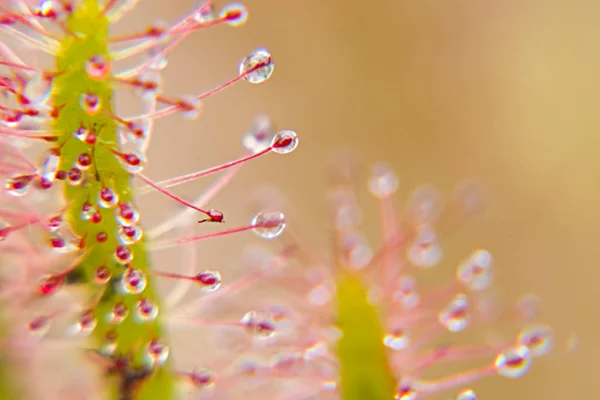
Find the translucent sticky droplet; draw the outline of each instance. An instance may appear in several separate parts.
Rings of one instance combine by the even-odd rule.
[[[281,235],[286,226],[284,213],[278,212],[266,212],[264,213],[259,213],[251,220],[251,224],[253,227],[253,231],[259,236],[265,239],[273,239]]]
[[[438,241],[436,233],[432,226],[428,225],[419,225],[417,228],[416,236],[413,243],[408,250],[408,258],[414,265],[425,268],[429,268],[435,266],[440,262],[443,255],[442,249]]]
[[[451,332],[458,332],[463,330],[469,325],[470,319],[470,315],[468,305],[468,300],[466,295],[461,293],[456,295],[446,307],[438,315],[439,322],[447,328]]]
[[[158,96],[162,93],[162,81],[158,71],[154,70],[146,70],[136,78],[134,89],[134,93],[142,99],[142,100],[147,101],[152,100]]]
[[[387,197],[395,193],[399,185],[399,181],[397,176],[387,164],[378,164],[373,167],[370,180],[369,181],[369,189],[373,195],[379,198]]]
[[[80,106],[84,112],[90,116],[94,116],[99,114],[102,109],[102,103],[100,98],[96,94],[90,93],[85,93],[80,96]]]
[[[475,393],[472,389],[465,389],[459,393],[456,399],[457,400],[477,400],[477,397]]]
[[[119,302],[114,305],[111,311],[107,314],[106,318],[107,322],[114,324],[119,324],[127,317],[129,312],[127,306],[123,302]]]
[[[415,190],[409,201],[407,208],[407,214],[413,222],[418,225],[421,224],[430,224],[436,220],[437,220],[441,212],[440,197],[438,190],[433,185],[424,185]]]
[[[142,270],[130,267],[122,274],[120,284],[120,290],[122,294],[138,294],[142,293],[145,288],[147,284],[147,278]]]
[[[464,284],[470,289],[476,291],[485,289],[489,287],[492,281],[492,268],[493,260],[491,254],[485,250],[476,250],[470,257],[459,265],[457,272],[457,279]]]
[[[85,310],[79,317],[77,322],[74,327],[74,333],[80,336],[87,336],[92,333],[96,326],[98,322],[94,314],[94,310]]]
[[[52,87],[51,80],[44,76],[44,74],[40,72],[35,72],[33,76],[28,80],[23,91],[22,96],[27,99],[28,103],[27,106],[31,108],[37,108],[47,102],[50,96]]]
[[[308,295],[308,299],[312,304],[319,305],[323,305],[327,303],[331,300],[333,296],[332,291],[328,288],[326,284],[319,284],[309,291]]]
[[[294,131],[288,130],[282,130],[275,135],[272,140],[270,146],[273,152],[280,154],[286,154],[290,153],[296,149],[298,145],[299,140],[297,135]]]
[[[415,400],[418,394],[412,382],[408,380],[404,380],[399,384],[398,392],[395,397],[395,400]]]
[[[97,267],[94,273],[94,282],[97,284],[102,285],[108,283],[112,276],[110,269],[106,266],[104,265],[100,265],[102,266]]]
[[[222,282],[221,276],[219,272],[215,271],[205,271],[197,274],[194,278],[195,282],[199,284],[204,292],[211,292],[217,290],[221,286]]]
[[[131,226],[119,226],[119,240],[122,244],[127,245],[131,245],[139,242],[143,235],[143,231],[141,227],[133,225]]]
[[[111,208],[115,206],[118,202],[119,198],[118,194],[112,189],[107,187],[102,187],[99,192],[98,197],[98,205],[103,208]]]
[[[28,328],[31,334],[37,337],[42,337],[46,335],[50,329],[51,323],[51,319],[46,316],[40,316],[33,319],[29,324]]]
[[[511,378],[518,378],[524,375],[529,369],[531,365],[531,355],[527,346],[520,345],[502,352],[495,358],[495,367],[500,375]]]
[[[256,50],[242,60],[239,65],[239,74],[247,81],[253,84],[259,84],[264,82],[272,75],[274,68],[274,63],[269,52],[264,47]]]
[[[404,310],[409,310],[414,308],[420,303],[420,297],[417,291],[416,282],[415,278],[408,275],[404,275],[399,279],[398,283],[398,287],[394,293],[393,298],[394,302],[400,304]]]
[[[6,192],[11,195],[17,197],[23,196],[27,194],[29,190],[31,182],[36,175],[19,175],[8,179],[6,182],[5,187]]]
[[[201,24],[204,24],[215,20],[215,10],[214,3],[212,3],[208,5],[203,5],[199,12],[195,15],[194,19]]]
[[[248,19],[248,11],[244,4],[235,2],[224,6],[221,10],[219,16],[222,19],[231,26],[236,27],[241,25],[245,23]]]
[[[116,248],[114,254],[114,259],[119,263],[123,265],[129,264],[133,260],[134,256],[133,252],[130,248],[125,245],[121,245]]]
[[[145,348],[144,357],[145,364],[149,367],[154,368],[162,366],[167,361],[169,354],[169,347],[158,339],[154,339],[149,342]]]
[[[45,158],[40,167],[38,171],[39,176],[45,180],[49,182],[53,182],[56,178],[56,172],[58,171],[60,164],[60,152],[55,149],[50,149],[47,153]]]
[[[260,338],[268,338],[274,335],[276,329],[276,325],[270,314],[262,312],[256,311],[250,311],[245,314],[240,321],[240,322],[244,327],[247,333],[255,337]]]
[[[194,386],[198,388],[205,389],[213,387],[215,382],[215,377],[213,371],[209,369],[202,369],[194,371],[189,374],[190,380]]]
[[[548,325],[533,325],[525,328],[518,334],[517,343],[527,346],[532,357],[538,357],[547,354],[551,349],[553,345],[553,331]]]
[[[179,100],[178,105],[181,115],[185,118],[191,120],[197,119],[200,115],[202,111],[203,107],[203,102],[198,98],[194,96],[186,95]]]
[[[125,226],[131,226],[138,223],[140,218],[140,214],[133,205],[132,203],[127,202],[123,203],[120,203],[116,211],[116,219],[119,224]]]
[[[133,151],[126,154],[122,154],[119,158],[124,168],[129,172],[133,174],[137,173],[142,172],[147,162],[146,156],[141,152],[137,151]]]
[[[270,147],[271,138],[273,135],[273,128],[271,118],[267,115],[261,114],[254,118],[251,131],[245,133],[242,138],[242,143],[245,148],[252,153],[256,154]]]
[[[389,348],[393,350],[398,351],[405,349],[409,344],[409,340],[408,336],[404,330],[400,329],[397,329],[392,332],[384,336],[383,341],[384,345]]]
[[[76,167],[72,167],[67,173],[67,183],[72,186],[80,186],[83,182],[84,175],[82,171],[78,168]]]
[[[151,61],[150,68],[159,71],[165,69],[168,65],[168,59],[167,55],[163,54],[166,45],[156,45],[149,49],[148,54]]]
[[[101,55],[95,55],[90,58],[85,64],[85,69],[88,76],[93,80],[102,80],[108,77],[111,71],[110,63],[105,56]]]
[[[148,299],[142,298],[137,302],[136,307],[136,320],[139,322],[149,322],[153,321],[157,318],[159,311],[158,306]]]

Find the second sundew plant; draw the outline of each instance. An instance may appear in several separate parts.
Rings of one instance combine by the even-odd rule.
[[[245,6],[235,3],[219,6],[207,0],[176,24],[156,23],[145,31],[121,37],[111,36],[111,27],[140,0],[6,0],[0,3],[0,27],[7,40],[0,42],[0,176],[6,181],[0,199],[0,313],[5,324],[0,329],[0,398],[158,400],[182,398],[303,400],[314,399],[372,400],[415,400],[450,389],[458,400],[476,400],[470,382],[489,375],[519,377],[528,370],[532,359],[549,351],[552,331],[547,325],[534,323],[536,302],[528,296],[514,309],[495,318],[486,296],[492,277],[492,255],[479,248],[459,263],[455,280],[431,291],[418,290],[414,272],[431,268],[442,261],[442,248],[436,231],[477,202],[463,189],[457,207],[442,211],[436,191],[427,186],[417,190],[403,213],[398,213],[393,200],[399,181],[387,166],[376,166],[368,186],[379,201],[384,244],[373,254],[359,228],[360,216],[351,180],[347,173],[336,174],[330,189],[332,254],[320,255],[287,232],[284,214],[269,209],[255,215],[250,223],[213,233],[201,233],[167,239],[161,237],[193,219],[200,231],[209,223],[225,223],[223,213],[206,206],[243,163],[269,153],[288,154],[299,144],[294,131],[274,132],[267,118],[259,117],[243,142],[250,155],[215,167],[156,183],[143,173],[155,119],[177,114],[195,120],[206,98],[239,81],[261,83],[269,78],[275,65],[267,49],[259,48],[240,61],[238,73],[229,81],[205,93],[174,98],[162,93],[161,76],[168,54],[189,34],[219,24],[240,25],[249,17]],[[277,253],[262,248],[247,252],[244,275],[232,282],[222,281],[219,271],[205,268],[201,259],[188,259],[191,270],[153,265],[151,252],[248,230],[284,245]],[[133,197],[150,192],[161,193],[187,208],[153,229],[146,228]],[[498,323],[525,324],[515,338],[472,345],[454,345],[452,336],[471,327],[493,328]],[[171,323],[196,328],[193,351],[197,369],[182,369],[171,355],[178,344],[168,337]],[[172,193],[169,188],[215,173],[218,179],[197,199],[190,202]],[[142,99],[146,112],[130,117],[119,115],[114,105],[118,91],[133,91]],[[473,361],[489,359],[482,367],[436,379],[428,375],[431,369],[452,362]],[[42,370],[31,360],[46,346],[58,348],[58,353],[81,353],[84,357],[63,357],[61,363]],[[17,381],[35,382],[48,373],[66,389],[34,395]],[[85,362],[99,372],[99,383],[74,392]],[[164,300],[156,286],[156,279],[176,279],[181,285]],[[197,284],[203,293],[186,306],[180,303],[188,285]],[[119,60],[141,56],[144,60],[129,70],[119,70]],[[43,65],[28,53],[36,51],[50,56],[53,64]]]

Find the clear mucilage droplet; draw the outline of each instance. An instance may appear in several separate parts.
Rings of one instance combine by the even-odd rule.
[[[139,294],[143,292],[147,284],[147,279],[143,271],[135,268],[130,267],[125,270],[126,271],[122,274],[120,284],[120,290],[122,294]]]
[[[207,292],[211,292],[217,290],[221,286],[222,282],[221,276],[219,272],[215,271],[204,271],[199,273],[194,277],[194,281],[200,285],[203,291]]]
[[[167,361],[169,354],[169,346],[157,339],[152,339],[146,346],[144,353],[144,361],[147,366],[151,368],[161,367]]]
[[[518,378],[524,375],[529,369],[531,365],[531,354],[528,347],[523,345],[519,345],[504,351],[497,356],[494,363],[497,371],[500,375],[511,378]]]
[[[439,314],[438,318],[440,323],[446,327],[451,332],[458,332],[463,330],[468,327],[470,320],[470,315],[468,305],[468,300],[466,295],[459,292],[451,301]]]
[[[286,226],[284,213],[278,212],[266,212],[264,213],[259,213],[251,220],[251,224],[253,227],[253,231],[259,236],[265,239],[273,239],[281,235]]]
[[[553,329],[546,325],[532,325],[524,328],[519,334],[517,338],[517,343],[527,346],[532,357],[538,357],[547,354],[551,349],[553,345]]]
[[[250,311],[245,314],[240,321],[240,322],[244,327],[247,333],[255,337],[260,338],[268,338],[274,335],[276,328],[275,322],[270,314],[262,312],[256,311]]]
[[[457,400],[477,400],[477,397],[475,393],[472,389],[463,389],[458,395],[456,399]]]
[[[397,176],[388,165],[382,164],[378,164],[373,167],[370,180],[369,181],[369,189],[373,195],[379,198],[385,198],[395,193],[399,185],[399,181]]]
[[[470,257],[459,265],[457,272],[457,279],[464,284],[471,290],[477,291],[487,289],[492,281],[492,268],[493,260],[491,254],[485,250],[476,250]]]
[[[261,48],[256,50],[242,60],[239,65],[239,74],[244,77],[245,80],[253,84],[259,84],[265,82],[272,75],[274,68],[274,63],[268,50]]]
[[[299,140],[297,135],[294,131],[288,130],[282,130],[275,135],[272,140],[270,146],[273,152],[280,154],[286,154],[290,153],[296,149],[298,145]]]
[[[150,322],[155,320],[158,315],[159,311],[158,306],[150,300],[146,298],[142,298],[137,302],[136,307],[136,320],[139,322]]]
[[[235,2],[223,6],[218,16],[231,26],[236,27],[241,25],[245,23],[248,19],[248,11],[245,5],[241,3]]]

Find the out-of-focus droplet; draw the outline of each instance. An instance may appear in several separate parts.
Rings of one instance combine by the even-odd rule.
[[[408,217],[415,225],[426,224],[430,224],[437,220],[441,212],[440,197],[438,190],[431,185],[424,185],[415,190],[409,201],[406,212]]]
[[[224,20],[231,26],[237,27],[245,23],[248,19],[248,11],[244,4],[236,2],[225,5],[220,12],[219,17]]]
[[[122,275],[120,285],[121,292],[124,294],[139,294],[143,292],[147,284],[147,280],[146,276],[142,270],[129,267],[125,271]]]
[[[159,312],[159,307],[150,300],[146,298],[142,298],[137,302],[136,307],[136,312],[135,316],[137,321],[142,322],[150,322],[155,320]]]
[[[18,197],[25,195],[28,191],[30,187],[31,182],[36,175],[19,175],[8,179],[6,182],[5,187],[7,193],[13,196]]]
[[[145,71],[136,78],[134,89],[134,93],[142,99],[142,100],[147,101],[152,100],[162,93],[162,81],[158,71],[152,69]]]
[[[389,333],[384,336],[383,341],[384,345],[389,348],[396,351],[402,350],[407,347],[409,343],[409,339],[407,334],[404,330],[400,329],[395,329],[393,332]]]
[[[531,355],[528,346],[520,345],[513,348],[511,348],[499,354],[495,360],[495,367],[500,375],[511,378],[518,378],[524,375],[530,367],[531,363]]]
[[[395,397],[395,400],[415,400],[418,394],[412,382],[408,380],[404,380],[399,384],[398,392]]]
[[[483,290],[489,287],[492,281],[492,268],[493,260],[491,254],[485,250],[476,250],[470,257],[459,265],[457,272],[457,279],[464,284],[471,290]]]
[[[297,135],[294,131],[288,130],[282,130],[275,135],[272,140],[270,146],[273,152],[280,154],[286,154],[290,153],[296,149],[298,145],[299,140]]]
[[[408,250],[408,258],[414,265],[425,268],[433,267],[438,264],[441,260],[443,252],[438,240],[436,233],[432,226],[428,225],[419,225],[416,230],[416,236],[412,244]]]
[[[517,343],[527,346],[530,352],[532,357],[538,357],[546,354],[551,350],[553,343],[553,331],[549,326],[543,325],[533,325],[524,328],[518,335],[517,339]]]
[[[387,164],[378,164],[373,167],[370,180],[369,181],[369,189],[373,195],[379,198],[383,198],[388,197],[396,192],[399,184],[399,181],[397,176]]]
[[[50,149],[47,153],[45,158],[40,167],[38,171],[39,176],[49,182],[54,182],[58,170],[60,165],[60,154],[59,150],[55,149]]]
[[[80,106],[84,112],[90,116],[94,116],[100,113],[102,109],[102,102],[99,96],[93,93],[85,93],[80,96]]]
[[[119,226],[119,240],[122,244],[127,245],[131,245],[139,242],[143,235],[142,227],[133,225],[131,226]]]
[[[97,284],[102,285],[108,283],[112,276],[110,269],[106,266],[104,265],[100,265],[102,266],[97,267],[94,273],[94,282]]]
[[[201,389],[205,389],[213,387],[215,382],[215,377],[213,371],[209,369],[202,369],[194,371],[189,374],[190,380],[194,386]]]
[[[222,282],[221,276],[219,272],[215,271],[204,271],[199,273],[194,277],[194,281],[199,285],[200,285],[203,291],[210,292],[217,290],[221,286]]]
[[[98,197],[98,205],[103,208],[111,208],[115,206],[118,202],[119,198],[118,194],[112,189],[107,187],[102,187],[99,192]]]
[[[284,213],[278,212],[266,212],[264,213],[259,213],[251,220],[251,224],[253,227],[253,231],[259,236],[265,239],[273,239],[281,235],[286,226]]]
[[[107,314],[106,318],[109,323],[116,324],[120,324],[128,315],[129,311],[127,307],[123,302],[119,302],[114,305],[111,311]]]
[[[458,332],[464,330],[468,325],[470,321],[470,315],[468,305],[468,300],[466,295],[459,293],[451,301],[439,314],[438,318],[441,324],[445,326],[450,332]]]
[[[477,397],[475,393],[472,389],[465,389],[459,393],[456,399],[457,400],[477,400]]]
[[[94,314],[94,310],[85,310],[79,317],[74,327],[74,333],[80,336],[87,336],[92,333],[96,326],[98,322]]]
[[[152,339],[147,345],[144,352],[144,360],[147,366],[151,368],[161,367],[167,361],[169,354],[169,346],[157,339]]]
[[[247,81],[253,84],[259,84],[265,82],[272,75],[274,68],[274,63],[270,54],[264,47],[256,50],[242,60],[239,65],[239,74]]]
[[[246,331],[253,336],[259,338],[268,338],[274,335],[276,329],[276,325],[272,318],[270,314],[262,312],[256,311],[250,311],[245,314],[240,321],[240,322],[244,327]]]
[[[194,96],[186,95],[187,96],[182,96],[178,103],[181,115],[186,119],[192,120],[198,118],[202,112],[203,106],[202,100]]]
[[[116,219],[119,224],[125,226],[131,226],[139,222],[140,215],[132,203],[127,202],[123,203],[120,203],[116,211]]]
[[[115,261],[123,265],[129,264],[134,258],[134,254],[130,247],[129,249],[126,245],[120,245],[115,249],[114,256]]]
[[[420,303],[420,297],[417,291],[416,281],[414,277],[408,275],[404,275],[398,279],[398,285],[393,295],[394,302],[400,304],[404,310],[409,310],[414,308]]]
[[[194,19],[198,22],[202,24],[208,23],[214,21],[215,19],[215,8],[214,3],[209,3],[211,4],[202,4],[200,9],[198,13],[195,15]]]
[[[270,147],[271,138],[273,135],[273,128],[271,119],[268,115],[262,114],[254,118],[251,131],[245,133],[242,138],[242,143],[245,148],[252,153],[256,154]]]
[[[101,55],[95,55],[90,58],[85,64],[85,69],[88,76],[93,80],[102,80],[106,78],[110,75],[111,70],[109,61],[105,56]]]

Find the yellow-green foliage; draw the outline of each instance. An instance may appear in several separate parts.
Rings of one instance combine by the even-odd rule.
[[[113,282],[105,283],[105,288],[94,283],[95,269],[103,264],[109,267],[113,278],[120,276],[126,268],[114,260],[113,255],[118,243],[118,225],[115,217],[118,207],[102,208],[97,205],[99,191],[103,185],[111,188],[118,194],[120,203],[132,201],[131,175],[126,171],[110,149],[118,150],[116,123],[104,111],[113,112],[114,102],[114,81],[109,77],[99,80],[92,80],[85,71],[85,64],[91,57],[99,55],[110,59],[108,48],[109,21],[101,12],[101,8],[96,0],[84,0],[69,18],[67,26],[77,37],[65,35],[56,58],[57,76],[54,81],[53,94],[53,104],[60,112],[54,123],[53,129],[60,135],[61,169],[69,171],[80,154],[87,153],[93,157],[93,165],[85,174],[85,182],[79,186],[65,185],[64,194],[69,205],[67,219],[74,233],[86,240],[81,252],[90,252],[77,268],[94,294],[105,290],[99,303],[93,307],[98,323],[93,334],[97,346],[104,344],[107,333],[114,332],[117,338],[116,356],[133,357],[132,368],[141,367],[144,348],[149,341],[164,336],[159,321],[145,323],[136,322],[132,316],[135,305],[141,295],[122,295],[115,291]],[[142,381],[136,391],[135,399],[144,400],[173,398],[173,378],[166,369],[167,364]],[[131,266],[145,272],[148,283],[142,295],[160,307],[159,302],[149,271],[149,259],[143,240],[130,246],[134,256]],[[130,316],[118,325],[112,325],[104,319],[118,301],[123,301],[128,307]],[[80,96],[89,93],[97,94],[103,111],[95,115],[90,115],[80,106]],[[102,220],[98,224],[81,218],[82,206],[88,201],[102,213]],[[72,136],[81,126],[97,133],[98,141],[95,145],[86,144]],[[112,378],[111,389],[114,398],[121,389],[124,377],[117,374]],[[95,236],[99,232],[106,232],[109,239],[104,243],[98,243]]]
[[[384,334],[376,307],[369,303],[367,291],[361,281],[343,273],[337,281],[338,324],[343,334],[338,343],[337,352],[341,367],[341,395],[344,400],[389,400],[394,398],[394,377],[389,367],[383,339]]]

